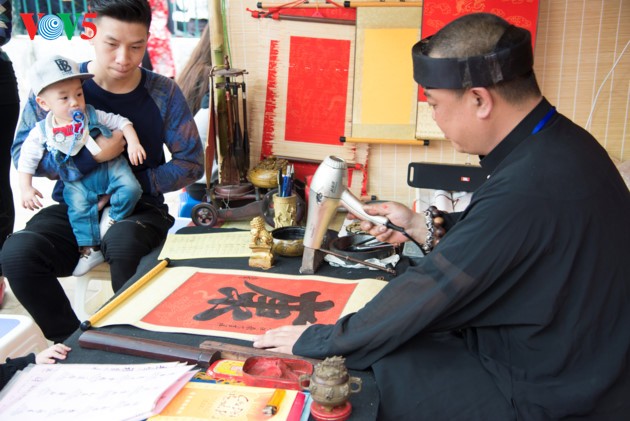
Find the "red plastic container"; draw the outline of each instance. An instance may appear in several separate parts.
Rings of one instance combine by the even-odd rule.
[[[300,376],[306,374],[310,376],[313,371],[313,365],[303,360],[271,357],[250,357],[245,362],[243,366],[243,380],[246,385],[262,387],[301,390],[299,383]]]

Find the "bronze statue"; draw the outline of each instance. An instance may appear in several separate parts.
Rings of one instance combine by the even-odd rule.
[[[265,227],[265,222],[263,218],[257,215],[250,223],[251,229],[251,240],[249,246],[252,251],[249,261],[249,266],[265,269],[272,268],[274,259],[272,251],[273,239],[271,234]]]

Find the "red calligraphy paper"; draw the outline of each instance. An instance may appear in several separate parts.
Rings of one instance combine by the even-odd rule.
[[[329,39],[292,36],[290,44],[285,140],[322,144],[339,145],[339,137],[344,131],[345,122],[351,45],[350,41]]]
[[[145,316],[140,321],[158,326],[217,331],[253,335],[261,334],[270,329],[289,324],[299,324],[314,323],[333,324],[337,321],[350,297],[356,288],[356,284],[324,282],[315,280],[262,277],[251,275],[229,274],[212,274],[198,272],[189,278],[170,295]]]

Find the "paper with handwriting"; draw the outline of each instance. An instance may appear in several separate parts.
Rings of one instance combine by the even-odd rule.
[[[229,232],[198,234],[169,234],[158,258],[160,260],[166,258],[173,260],[203,258],[247,257],[251,255],[251,250],[249,246],[251,235],[249,231],[236,231]]]
[[[175,362],[165,363],[124,365],[91,364],[53,364],[29,365],[23,372],[18,372],[0,393],[0,418],[4,421],[21,421],[36,420],[59,421],[85,420],[96,421],[129,421],[142,420],[160,412],[198,370],[191,370],[193,366]]]

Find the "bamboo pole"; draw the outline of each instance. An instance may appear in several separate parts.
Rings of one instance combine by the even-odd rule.
[[[210,44],[212,52],[212,60],[213,66],[222,66],[225,60],[226,49],[224,43],[222,16],[221,7],[221,0],[209,0],[208,5],[210,32]],[[229,142],[228,133],[227,108],[225,96],[225,91],[224,87],[215,89],[215,97],[217,120],[217,126],[216,128],[218,136],[218,168],[222,169],[222,162],[227,152]],[[218,76],[214,82],[218,84],[225,81],[222,76]],[[219,169],[219,181],[222,182],[222,175]]]
[[[88,330],[95,324],[110,313],[119,305],[142,288],[160,272],[167,267],[170,262],[169,258],[165,258],[138,280],[110,301],[87,320],[81,323],[80,328],[84,331]]]

